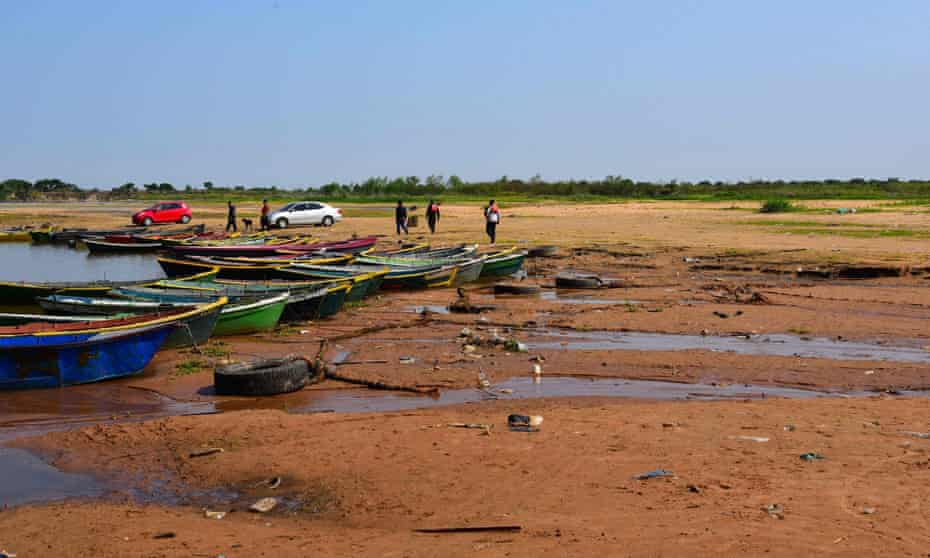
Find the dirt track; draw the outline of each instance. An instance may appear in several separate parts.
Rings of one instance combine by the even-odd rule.
[[[214,404],[223,414],[91,426],[14,442],[38,450],[63,469],[94,472],[150,494],[154,480],[166,481],[182,504],[133,503],[118,495],[101,503],[66,502],[0,511],[0,547],[25,555],[308,555],[591,555],[774,554],[925,555],[930,544],[927,526],[927,440],[902,432],[929,432],[927,399],[886,395],[800,400],[662,402],[609,398],[513,399],[403,412],[292,414],[335,391],[359,390],[332,380],[292,395],[257,401],[214,398],[210,370],[179,376],[176,363],[203,356],[165,351],[143,377],[107,384],[114,393],[133,385],[160,393],[180,404]],[[594,206],[506,206],[499,241],[560,244],[561,258],[532,261],[526,281],[549,286],[556,271],[572,268],[600,272],[620,280],[621,287],[591,292],[544,289],[544,297],[495,297],[479,285],[468,290],[471,301],[496,307],[480,315],[416,314],[416,305],[444,306],[456,298],[453,290],[381,296],[326,321],[227,342],[232,358],[289,353],[314,354],[321,338],[330,338],[327,356],[374,362],[340,366],[340,374],[410,387],[450,389],[472,388],[482,370],[493,383],[531,376],[531,357],[542,356],[543,377],[610,377],[710,384],[749,384],[825,390],[882,392],[930,387],[928,315],[926,214],[916,207],[822,202],[808,206],[881,209],[848,216],[814,212],[764,217],[739,204],[643,203]],[[94,406],[73,403],[91,388],[85,385],[70,399],[39,392],[0,395],[0,424],[21,429],[61,417],[86,418]],[[572,346],[580,337],[618,335],[624,332],[651,332],[706,340],[708,347],[683,350],[611,344]],[[237,510],[269,491],[254,487],[258,479],[282,476],[281,492],[296,505],[266,517],[238,510],[222,520],[203,520],[200,506]],[[482,240],[477,207],[446,207],[435,244]],[[347,207],[348,221],[332,229],[311,231],[331,238],[387,231],[390,218]],[[488,338],[495,333],[530,343],[530,353],[512,353],[491,345],[463,351],[463,327]],[[521,533],[413,534],[414,528],[518,523]],[[538,434],[508,432],[505,417],[512,412],[544,415],[546,421]],[[711,351],[712,343],[739,340],[746,335],[750,353]],[[220,488],[239,494],[231,500],[185,497],[196,490]],[[192,448],[221,445],[227,452],[198,460],[186,457]],[[637,481],[632,475],[662,467],[677,477]],[[765,337],[790,336],[788,354],[758,354],[780,347]],[[118,214],[81,215],[74,222],[112,223]],[[445,426],[454,422],[489,423],[492,433]],[[826,455],[826,460],[805,463],[797,456],[810,450]],[[120,416],[123,409],[113,404],[96,414]],[[52,534],[39,526],[52,522],[63,527]],[[173,539],[152,539],[163,530],[177,533]],[[221,208],[212,208],[211,220],[219,222]]]

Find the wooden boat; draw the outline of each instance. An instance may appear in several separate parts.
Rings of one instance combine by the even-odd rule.
[[[344,303],[347,294],[352,287],[348,283],[329,287],[325,287],[316,291],[292,294],[289,302],[282,316],[283,321],[301,321],[321,319],[329,317],[337,313]]]
[[[121,319],[74,323],[32,323],[20,326],[0,327],[0,390],[56,387],[122,377],[141,373],[178,324],[193,317],[214,311],[218,305],[226,304],[223,300],[215,303],[156,316],[145,315]]]
[[[276,244],[267,243],[251,245],[223,245],[217,246],[181,245],[169,247],[174,255],[234,256],[258,256],[274,254],[279,250],[306,252],[320,251],[357,253],[373,246],[377,240],[375,236],[362,238],[331,242],[310,242],[298,241]]]
[[[226,305],[222,310],[214,331],[214,336],[238,335],[270,330],[274,329],[280,319],[289,298],[289,293],[279,295],[250,302],[246,302]]]
[[[140,241],[132,242],[112,242],[91,238],[85,238],[84,242],[90,253],[94,254],[105,253],[111,254],[116,253],[128,253],[153,252],[162,249],[163,245],[161,241],[144,242]]]
[[[476,258],[456,265],[457,271],[451,285],[456,286],[477,280],[480,276],[484,265],[485,259],[483,258]]]
[[[185,276],[205,270],[214,268],[218,270],[217,277],[221,279],[260,280],[267,280],[284,277],[277,271],[282,267],[286,266],[288,262],[262,264],[230,262],[222,259],[198,256],[191,256],[182,259],[167,257],[158,257],[158,263],[169,277]],[[332,256],[318,259],[308,260],[312,263],[327,265],[345,263],[351,259],[351,255],[339,254],[333,254]]]
[[[23,325],[31,323],[71,323],[88,322],[110,320],[130,317],[134,314],[100,315],[69,315],[47,314],[15,313],[0,313],[0,326],[8,326]]]
[[[346,297],[346,302],[357,302],[377,292],[389,270],[387,267],[378,270],[353,274],[332,274],[320,273],[295,265],[281,268],[277,271],[278,275],[288,282],[315,281],[323,281],[342,280],[351,281],[351,288]],[[228,281],[220,279],[218,283],[225,283]]]
[[[76,315],[84,314],[119,313],[150,313],[188,307],[200,301],[173,302],[154,300],[138,300],[103,297],[89,297],[54,294],[46,297],[37,297],[37,302],[45,311]]]
[[[522,267],[526,257],[526,253],[522,252],[513,252],[500,255],[489,255],[485,260],[484,266],[481,272],[481,277],[498,277],[510,275],[519,271]]]
[[[0,306],[34,306],[37,297],[55,294],[67,294],[77,296],[102,296],[112,289],[123,286],[154,284],[159,278],[139,281],[104,281],[82,282],[56,282],[38,283],[16,282],[0,282]],[[190,275],[186,279],[195,280],[208,280],[215,277],[218,271],[212,268],[198,269],[198,273]]]
[[[427,245],[422,245],[411,248],[387,251],[371,252],[365,255],[377,258],[381,257],[392,258],[415,259],[420,260],[425,259],[448,258],[462,257],[461,258],[473,257],[478,248],[479,244],[461,244],[457,246],[442,248],[431,248]]]
[[[29,232],[31,241],[35,243],[49,243],[52,239],[52,234],[58,229],[53,226],[51,227],[45,227],[37,230],[33,230]]]
[[[30,242],[32,229],[18,228],[9,228],[4,230],[0,231],[0,242]]]

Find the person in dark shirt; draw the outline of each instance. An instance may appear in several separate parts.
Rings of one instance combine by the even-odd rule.
[[[399,236],[402,230],[405,235],[408,234],[408,228],[407,223],[408,215],[407,208],[403,204],[402,200],[398,200],[395,210],[395,216],[396,232]]]
[[[440,212],[439,205],[432,200],[430,200],[426,213],[429,228],[431,233],[435,233],[436,225],[440,217]]]
[[[231,200],[228,203],[227,219],[226,232],[232,231],[237,233],[236,212],[236,207]]]
[[[270,224],[269,220],[270,208],[267,199],[265,199],[261,208],[260,227],[260,231],[265,231],[270,230]]]

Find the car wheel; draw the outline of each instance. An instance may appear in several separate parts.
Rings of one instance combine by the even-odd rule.
[[[180,220],[180,223],[185,224],[189,223],[191,219],[191,217],[187,215],[183,215]]]
[[[283,229],[287,228],[288,224],[288,220],[285,218],[279,218],[276,222],[277,227]]]
[[[326,227],[332,226],[334,224],[334,220],[332,216],[328,215],[324,217],[322,221],[322,225]]]
[[[151,217],[145,217],[143,221],[143,225],[147,227],[152,225],[153,223],[153,221]]]

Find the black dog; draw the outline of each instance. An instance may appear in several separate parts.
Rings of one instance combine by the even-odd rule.
[[[242,218],[244,232],[253,230],[253,223],[252,219],[246,218]]]

